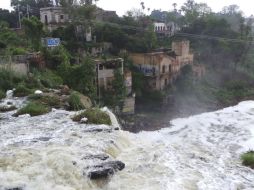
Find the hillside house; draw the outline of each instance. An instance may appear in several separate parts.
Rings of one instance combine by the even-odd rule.
[[[49,31],[52,31],[57,28],[63,26],[68,22],[69,22],[69,17],[67,13],[65,13],[63,8],[61,7],[47,7],[45,8],[41,8],[40,11],[40,19],[41,21],[44,25]]]
[[[51,7],[41,8],[40,11],[40,19],[41,21],[50,32],[59,27],[64,26],[65,26],[67,22],[71,22],[71,19],[70,19],[68,14],[65,11],[63,7],[59,6],[54,6],[56,7]],[[113,18],[118,17],[116,13],[116,11],[111,11],[105,10],[98,8],[95,13],[95,19],[98,21],[107,21]],[[85,31],[86,39],[91,39],[91,37],[89,37],[86,35],[91,33],[86,30]],[[79,32],[80,28],[77,28],[77,32]],[[92,40],[88,40],[86,41],[90,41]]]
[[[175,23],[173,22],[163,23],[165,22],[154,22],[154,32],[159,35],[168,36],[173,36],[175,32],[179,29]]]
[[[96,66],[97,84],[97,88],[103,88],[106,90],[112,87],[111,86],[111,85],[114,78],[114,72],[116,69],[120,69],[122,74],[123,74],[124,70],[123,69],[123,59],[119,58],[117,59],[111,59],[106,61],[96,60]]]
[[[193,65],[193,54],[190,53],[189,48],[189,41],[182,41],[180,42],[173,42],[171,51],[163,51],[147,53],[131,53],[130,56],[133,61],[133,63],[136,67],[138,69],[145,75],[147,82],[149,86],[152,90],[163,90],[167,87],[170,86],[180,73],[181,72],[181,68],[188,64]]]

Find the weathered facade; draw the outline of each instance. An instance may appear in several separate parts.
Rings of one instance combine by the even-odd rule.
[[[40,59],[41,57],[42,56],[38,53],[34,53],[30,54],[22,55],[4,56],[0,56],[0,69],[5,69],[10,70],[14,72],[18,75],[27,75],[29,72],[30,67],[30,62],[36,59]]]
[[[198,64],[194,64],[192,68],[193,76],[194,74],[195,79],[199,79],[203,77],[206,73],[206,69],[204,65]]]
[[[57,28],[61,26],[64,26],[68,21],[69,23],[69,18],[68,14],[65,13],[63,8],[61,7],[47,7],[45,8],[41,8],[40,11],[40,19],[41,21],[49,31],[52,31]]]
[[[117,17],[118,17],[116,13],[116,11],[105,10],[98,8],[96,11],[95,16],[96,14],[96,20],[99,21],[110,21],[110,19]]]
[[[96,77],[97,93],[100,98],[101,94],[100,90],[103,89],[108,90],[112,88],[112,82],[114,79],[114,71],[119,68],[121,72],[124,76],[125,80],[125,86],[127,91],[127,95],[123,103],[123,107],[121,111],[122,113],[127,114],[133,114],[135,111],[135,98],[132,94],[132,75],[130,71],[124,70],[123,62],[123,58],[119,58],[115,59],[111,59],[106,61],[97,60],[96,63]]]
[[[52,31],[57,28],[63,26],[65,26],[67,22],[71,22],[71,19],[70,19],[68,14],[65,12],[63,7],[59,6],[54,6],[56,7],[51,7],[41,8],[40,11],[40,19],[41,21],[49,31]],[[98,8],[95,13],[95,19],[98,21],[108,21],[113,18],[118,17],[116,13],[116,11],[111,11],[105,10]],[[84,31],[82,29],[82,35],[85,35],[86,40],[88,41],[92,41],[91,30],[89,28]],[[77,32],[79,33],[80,28],[77,28]]]
[[[162,90],[173,83],[174,79],[176,79],[179,74],[182,67],[188,64],[193,65],[193,54],[190,53],[189,48],[189,41],[182,41],[180,42],[173,42],[171,51],[164,51],[148,53],[134,53],[130,54],[134,64],[146,77],[149,87],[153,90]]]
[[[109,88],[111,88],[111,84],[114,78],[114,72],[116,69],[120,69],[122,74],[123,74],[123,59],[119,58],[117,59],[113,59],[106,61],[96,60],[96,65],[97,83],[98,89],[101,88],[103,88],[107,90]]]
[[[154,22],[154,32],[160,35],[167,36],[172,36],[176,33],[175,32],[179,30],[178,26],[173,22],[163,23],[165,22]]]

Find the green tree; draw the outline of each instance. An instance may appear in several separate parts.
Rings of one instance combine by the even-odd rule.
[[[32,48],[36,49],[34,50],[39,50],[39,49],[41,45],[41,38],[43,34],[43,25],[37,17],[32,16],[30,19],[26,18],[23,19],[22,22],[25,32],[26,37],[31,43]]]
[[[8,23],[11,28],[16,28],[17,26],[17,20],[18,22],[17,16],[14,11],[10,12],[9,10],[3,9],[0,8],[0,21],[3,21]]]
[[[88,96],[93,99],[95,99],[96,95],[96,87],[94,82],[95,78],[95,64],[91,59],[85,58],[80,65],[76,65],[72,66],[68,63],[63,63],[59,66],[58,71],[59,75],[63,78],[65,84],[66,84],[75,90],[80,92]]]
[[[69,64],[70,62],[70,56],[68,52],[63,46],[59,46],[52,49],[48,49],[44,48],[43,50],[43,54],[46,62],[46,66],[49,68],[54,70],[58,68],[59,65],[64,64]]]
[[[39,18],[40,16],[40,8],[46,7],[50,7],[53,6],[52,1],[50,0],[11,0],[11,5],[15,11],[17,16],[20,12],[22,17],[28,17],[28,13],[31,16],[35,16]]]
[[[117,106],[121,107],[126,96],[126,92],[125,81],[124,76],[120,68],[114,71],[114,78],[112,82],[112,88],[106,89],[108,90],[102,89],[102,91],[104,104],[108,106],[112,106],[114,108]]]
[[[147,30],[148,31],[145,31],[144,35],[144,39],[146,47],[148,51],[153,49],[156,48],[157,44],[157,37],[154,31],[154,29],[153,25],[150,25]]]
[[[181,11],[184,13],[185,19],[186,24],[190,24],[194,22],[197,19],[201,17],[203,17],[209,15],[212,11],[210,7],[205,3],[197,3],[193,0],[187,0],[181,8]]]
[[[114,80],[112,82],[112,87],[115,93],[115,98],[117,102],[118,106],[122,100],[123,102],[123,100],[126,96],[126,91],[124,75],[121,70],[122,69],[116,69],[114,72]]]
[[[0,21],[0,51],[2,55],[7,54],[12,54],[11,50],[14,48],[21,47],[19,46],[24,46],[25,43],[24,42],[22,38],[18,37],[16,33],[8,27],[8,23]]]

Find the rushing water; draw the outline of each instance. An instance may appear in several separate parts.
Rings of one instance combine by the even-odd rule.
[[[249,149],[254,149],[254,101],[241,102],[239,105],[215,112],[207,113],[183,119],[177,119],[169,123],[169,127],[159,131],[149,132],[141,132],[137,134],[121,131],[107,132],[117,126],[116,121],[112,127],[102,125],[98,126],[73,123],[70,118],[76,113],[62,110],[54,110],[47,115],[32,117],[26,115],[15,118],[11,116],[14,112],[10,112],[0,115],[0,190],[17,187],[27,190],[91,190],[95,189],[112,190],[192,190],[200,189],[205,190],[225,190],[254,189],[254,171],[241,165],[240,157],[241,153]],[[122,160],[126,165],[125,169],[115,174],[110,180],[95,182],[89,180],[86,176],[90,166],[102,161],[94,159],[81,159],[87,155],[96,154],[107,153],[112,160]],[[13,100],[14,104],[21,106],[25,100]],[[90,132],[96,128],[104,129],[102,132]]]

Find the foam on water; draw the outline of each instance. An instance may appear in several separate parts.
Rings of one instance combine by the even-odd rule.
[[[196,189],[209,190],[221,190],[254,189],[254,171],[241,165],[240,157],[241,153],[254,147],[254,101],[247,101],[235,106],[215,112],[207,113],[183,119],[177,119],[172,121],[168,128],[158,131],[135,134],[123,131],[106,132],[106,128],[110,130],[113,126],[76,124],[69,119],[76,113],[62,110],[56,110],[46,115],[36,117],[24,116],[16,118],[11,117],[12,112],[1,114],[0,127],[0,189],[16,187],[22,187],[26,190],[58,189],[65,190],[88,190],[92,189],[115,190],[188,190]],[[85,155],[107,153],[111,158],[123,161],[127,166],[123,171],[116,173],[108,182],[92,182],[86,176],[90,166],[99,162],[95,159],[87,160],[82,159]],[[88,132],[87,131],[96,128],[105,129],[105,132]]]

